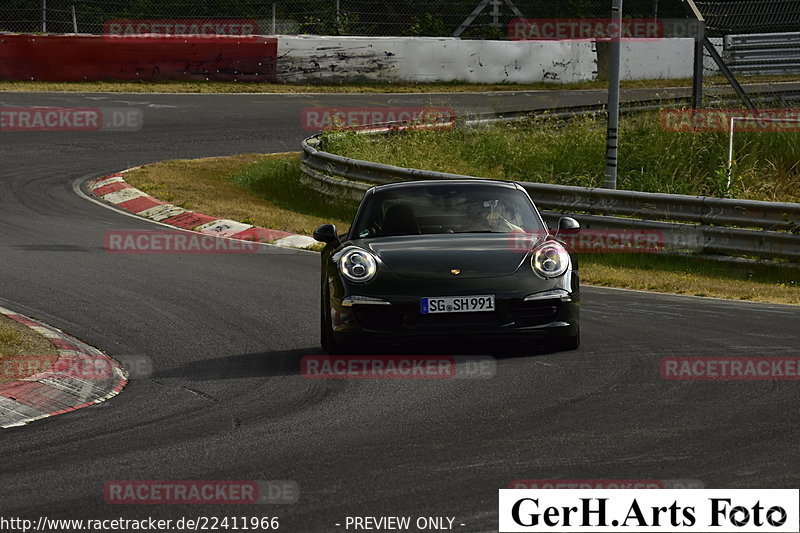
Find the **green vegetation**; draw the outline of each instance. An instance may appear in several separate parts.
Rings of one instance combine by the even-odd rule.
[[[607,89],[608,81],[592,81],[564,84],[545,82],[520,84],[510,83],[483,84],[454,82],[422,83],[394,82],[344,83],[292,84],[284,83],[229,82],[200,81],[92,81],[70,82],[10,81],[0,81],[0,92],[119,92],[142,93],[369,93],[443,93],[545,90],[574,90]],[[621,82],[622,89],[692,87],[692,80],[688,78],[671,80],[634,80]],[[800,81],[799,76],[758,76],[747,78],[747,83],[775,83]],[[706,87],[714,85],[727,86],[727,82],[723,77],[707,77],[703,82]]]
[[[232,182],[245,190],[289,211],[302,215],[324,219],[336,224],[341,228],[346,229],[354,217],[357,204],[353,202],[333,202],[326,196],[310,188],[307,188],[300,184],[299,158],[293,157],[265,159],[247,167],[241,172],[230,178]]]
[[[57,351],[47,338],[26,326],[22,324],[4,316],[0,316],[0,367],[4,366],[3,357],[16,357],[14,362],[8,362],[4,370],[0,372],[0,384],[23,378],[30,374],[33,370],[26,372],[28,368],[33,369],[37,368],[37,363],[45,364],[44,358],[48,359],[52,365],[57,355]]]
[[[325,197],[307,189],[299,184],[299,159],[297,153],[265,155],[254,154],[187,160],[171,160],[135,169],[125,175],[126,181],[153,196],[176,205],[203,213],[271,229],[309,235],[322,223],[332,222],[346,229],[353,212],[328,203]]]
[[[586,284],[678,294],[778,303],[800,304],[800,268],[790,265],[722,262],[695,257],[648,254],[582,254],[580,259],[581,281]]]
[[[479,128],[468,128],[441,132],[421,131],[379,136],[344,134],[328,135],[325,150],[349,157],[396,165],[496,179],[527,181],[594,187],[603,185],[606,121],[604,114],[595,114],[564,121],[547,117],[516,125],[503,124]],[[675,132],[662,130],[659,114],[651,112],[624,116],[621,121],[618,185],[621,189],[680,194],[722,196],[771,201],[800,202],[800,132],[736,132],[735,164],[732,187],[727,191],[727,132]]]

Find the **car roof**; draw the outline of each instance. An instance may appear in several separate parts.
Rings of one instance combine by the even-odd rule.
[[[431,186],[437,187],[468,186],[480,185],[487,186],[485,185],[514,189],[519,189],[518,185],[514,182],[475,178],[473,179],[452,179],[430,180],[412,180],[378,185],[372,188],[373,192],[392,190],[406,188],[428,187]]]

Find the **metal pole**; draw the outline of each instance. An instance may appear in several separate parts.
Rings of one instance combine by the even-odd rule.
[[[338,25],[340,21],[340,0],[336,0],[335,3],[336,20],[337,24]]]
[[[706,50],[715,62],[720,70],[729,82],[739,97],[750,111],[755,111],[757,110],[751,99],[747,95],[729,68],[725,63],[708,37],[703,37],[703,43]]]
[[[617,33],[612,35],[609,45],[610,55],[610,61],[608,99],[608,118],[605,171],[605,187],[611,189],[617,189],[618,132],[619,114],[619,99],[620,65],[621,46],[622,0],[612,0],[612,15],[611,20],[612,26],[617,28]]]
[[[73,31],[76,35],[78,32],[77,21],[76,16],[75,7],[73,4],[71,7],[72,17],[73,27]]]
[[[702,97],[704,69],[704,55],[703,51],[705,40],[705,21],[703,16],[697,7],[693,0],[680,0],[688,16],[687,25],[693,30],[695,40],[694,47],[693,81],[691,106],[696,109],[702,106]]]
[[[42,12],[41,25],[41,29],[42,33],[46,33],[46,0],[42,0]]]
[[[702,107],[702,98],[704,71],[704,47],[702,37],[697,37],[696,35],[694,42],[694,59],[693,80],[691,106],[694,110]]]
[[[726,172],[726,176],[727,180],[726,185],[726,191],[730,190],[731,180],[732,182],[733,156],[733,145],[734,129],[735,121],[737,117],[730,117],[729,135],[728,158]]]
[[[271,35],[276,35],[276,5],[274,2],[272,5],[272,20]]]

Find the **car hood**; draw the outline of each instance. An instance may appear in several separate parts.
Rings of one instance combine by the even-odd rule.
[[[412,279],[466,279],[505,276],[515,273],[528,255],[529,246],[519,246],[514,234],[473,234],[454,234],[386,237],[378,239],[361,240],[354,243],[371,251],[397,276]]]

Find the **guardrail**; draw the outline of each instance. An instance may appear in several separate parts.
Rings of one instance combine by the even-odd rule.
[[[800,74],[800,32],[752,34],[742,35],[728,35],[723,38],[723,55],[729,68],[734,72],[749,75],[786,74]]]
[[[738,255],[800,260],[800,204],[757,201],[578,187],[526,182],[517,182],[527,190],[550,225],[566,213],[575,218],[587,229],[632,229],[661,231],[667,250],[712,254]],[[397,181],[429,179],[460,179],[477,177],[392,166],[335,155],[322,150],[320,134],[302,141],[301,168],[303,181],[325,194],[358,201],[366,190],[375,185]],[[466,125],[486,122],[484,117],[460,123]],[[558,110],[552,114],[588,112],[584,109],[567,111]],[[371,129],[367,134],[386,132],[389,127]],[[520,114],[511,120],[524,120]],[[502,117],[492,117],[492,121],[506,119]]]

